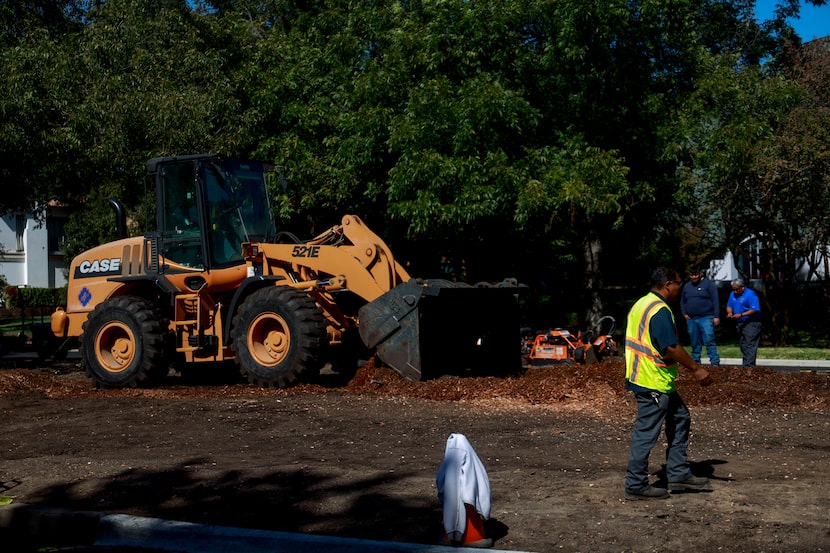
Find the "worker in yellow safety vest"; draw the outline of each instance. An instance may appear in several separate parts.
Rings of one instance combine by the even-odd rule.
[[[683,283],[677,271],[667,267],[659,267],[652,274],[650,291],[635,303],[628,314],[625,341],[626,388],[634,393],[638,408],[631,444],[625,484],[625,498],[630,499],[663,499],[669,496],[667,489],[649,485],[648,460],[649,454],[659,438],[663,423],[668,444],[666,455],[666,477],[669,491],[694,491],[711,490],[710,479],[692,475],[687,455],[691,415],[675,387],[679,364],[690,370],[701,385],[708,385],[711,381],[708,371],[692,359],[679,342],[675,319],[669,304],[678,301]]]

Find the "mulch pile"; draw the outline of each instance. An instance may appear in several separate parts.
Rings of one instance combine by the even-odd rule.
[[[438,401],[453,401],[484,405],[489,409],[519,409],[535,407],[602,412],[628,401],[630,397],[623,387],[624,364],[621,358],[612,358],[593,365],[567,365],[528,369],[523,374],[504,378],[490,377],[447,377],[421,382],[409,381],[391,369],[371,360],[346,383],[303,383],[288,389],[264,389],[236,381],[223,383],[191,384],[172,378],[159,387],[146,389],[97,389],[78,366],[69,364],[46,368],[0,368],[0,395],[11,396],[34,394],[50,398],[99,397],[192,398],[336,393],[399,396]],[[715,367],[710,370],[714,384],[701,388],[692,377],[680,375],[677,388],[689,406],[741,406],[764,407],[795,411],[830,411],[830,376],[823,374],[778,371],[767,368],[750,369]]]

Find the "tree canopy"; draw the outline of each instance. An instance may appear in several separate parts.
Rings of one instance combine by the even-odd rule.
[[[117,195],[136,214],[141,207],[143,162],[153,156],[210,151],[271,162],[282,169],[290,186],[274,189],[273,208],[280,225],[297,234],[314,234],[350,211],[361,215],[420,276],[481,280],[518,276],[547,298],[546,308],[591,319],[614,307],[607,287],[642,285],[656,263],[684,268],[741,248],[748,236],[764,236],[768,243],[765,271],[782,276],[779,286],[795,288],[798,263],[823,282],[829,274],[814,254],[827,246],[827,44],[818,40],[803,46],[786,21],[801,8],[798,0],[781,0],[774,19],[761,25],[754,18],[754,0],[602,0],[590,3],[574,0],[414,0],[295,1],[80,0],[59,2],[5,1],[0,8],[5,31],[0,44],[4,97],[0,99],[0,178],[7,193],[0,200],[2,211],[38,210],[53,200],[77,208],[68,232],[70,254],[111,238],[104,198]]]

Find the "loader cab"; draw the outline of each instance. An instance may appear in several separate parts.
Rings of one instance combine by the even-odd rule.
[[[147,163],[148,176],[154,175],[157,201],[157,225],[160,237],[160,252],[165,261],[162,272],[185,272],[227,268],[244,264],[241,254],[241,243],[248,241],[267,241],[275,235],[275,227],[270,209],[264,166],[256,162],[230,160],[209,154],[152,159]]]

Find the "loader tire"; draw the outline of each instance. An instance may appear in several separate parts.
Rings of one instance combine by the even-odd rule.
[[[241,373],[252,383],[265,387],[286,387],[296,383],[302,378],[319,372],[326,330],[326,323],[322,311],[311,298],[301,291],[286,287],[277,286],[260,289],[244,300],[234,318],[231,333],[231,341]]]
[[[166,343],[166,320],[151,302],[138,297],[125,296],[104,301],[93,310],[84,324],[80,347],[80,354],[88,376],[92,378],[98,386],[112,388],[147,386],[156,383],[166,374],[169,367]]]

